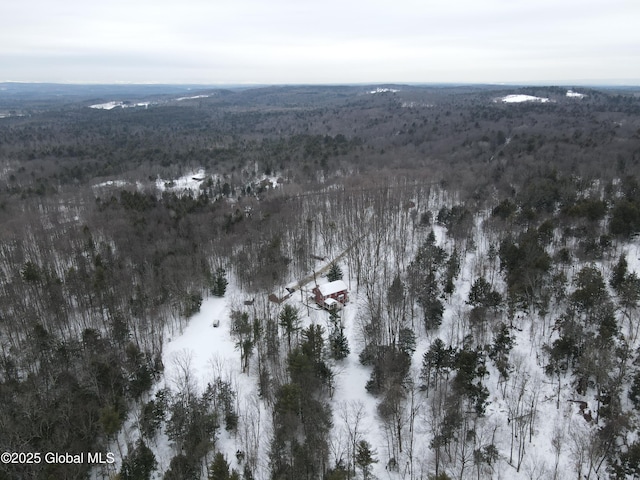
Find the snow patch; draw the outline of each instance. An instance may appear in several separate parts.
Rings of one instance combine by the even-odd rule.
[[[274,189],[278,187],[280,182],[277,176],[267,176],[265,173],[258,182],[261,187]]]
[[[176,98],[176,101],[181,101],[194,99],[207,98],[208,98],[212,95],[195,95],[197,96],[183,97]]]
[[[579,99],[586,97],[586,94],[579,93],[572,90],[568,90],[566,93],[567,98],[568,97],[575,98],[581,98]]]
[[[117,108],[130,108],[141,107],[148,108],[148,106],[153,104],[150,102],[145,102],[133,103],[122,101],[111,101],[106,103],[90,105],[89,108],[95,109],[110,110]]]
[[[115,188],[123,187],[129,184],[127,181],[121,180],[110,180],[94,185],[93,184],[93,188],[100,188],[117,187]]]
[[[550,99],[545,97],[538,97],[529,95],[521,94],[512,94],[501,98],[495,101],[500,101],[504,103],[520,103],[527,102],[546,103],[550,102]]]
[[[201,183],[206,179],[206,173],[204,169],[200,169],[198,170],[187,174],[175,180],[167,180],[159,178],[156,181],[156,187],[160,192],[167,191],[182,192],[184,191],[197,192],[200,188]]]
[[[402,108],[430,108],[434,107],[434,105],[425,103],[411,101],[409,102],[403,102],[401,105]]]
[[[395,93],[399,92],[399,90],[390,88],[383,88],[379,87],[375,89],[368,92],[370,94],[389,93]]]

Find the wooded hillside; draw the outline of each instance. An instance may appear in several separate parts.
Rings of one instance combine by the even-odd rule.
[[[0,99],[0,184],[0,452],[117,452],[115,465],[45,463],[0,465],[0,479],[88,478],[265,479],[630,478],[640,476],[640,447],[636,433],[640,403],[639,333],[640,267],[640,93],[633,90],[578,89],[585,98],[567,97],[565,88],[443,87],[392,86],[395,91],[371,88],[307,86],[205,91],[190,98],[137,92],[116,98]],[[206,303],[220,301],[221,329],[236,359],[234,380],[222,370],[204,377],[193,370],[187,355],[168,364],[167,345],[179,339]],[[349,301],[342,311],[323,311],[308,298],[314,284],[341,279],[349,286]],[[546,103],[505,103],[501,99],[514,92],[551,99]],[[89,108],[112,100],[149,103],[146,107]]]

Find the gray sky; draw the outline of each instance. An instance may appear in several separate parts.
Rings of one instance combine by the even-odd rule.
[[[514,82],[580,83],[604,80],[640,82],[640,0],[625,0],[389,0],[260,0],[4,0],[0,6],[0,81],[76,82],[87,83],[133,82],[230,84],[250,83]]]

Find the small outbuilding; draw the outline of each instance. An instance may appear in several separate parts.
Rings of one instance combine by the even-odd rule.
[[[325,309],[340,308],[346,304],[348,300],[348,292],[346,283],[342,280],[337,280],[335,281],[316,286],[312,291],[314,295],[315,300],[318,305]]]

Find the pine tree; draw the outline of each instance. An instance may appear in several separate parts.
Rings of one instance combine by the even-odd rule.
[[[515,343],[514,338],[510,335],[509,328],[502,322],[494,336],[494,342],[491,346],[489,352],[489,358],[494,361],[501,375],[505,380],[509,378],[509,354]]]
[[[366,440],[362,440],[358,442],[356,452],[356,464],[361,468],[364,480],[370,479],[371,465],[379,461],[373,457],[377,454],[373,449],[372,451],[370,444]]]
[[[389,303],[393,306],[397,307],[401,305],[404,299],[404,286],[400,277],[400,275],[396,275],[389,288],[387,292],[387,298]]]
[[[350,351],[347,339],[341,326],[337,326],[334,330],[330,336],[330,344],[331,354],[333,358],[337,360],[341,360],[345,358],[349,355]]]
[[[226,287],[227,289],[228,282],[226,278],[226,270],[221,267],[217,269],[213,279],[213,285],[211,291],[213,295],[219,297],[223,297],[226,292]]]
[[[470,290],[467,304],[474,306],[472,307],[494,308],[501,304],[502,299],[500,294],[496,291],[492,290],[491,286],[484,277],[479,277],[473,284]]]
[[[621,254],[619,258],[618,262],[614,268],[611,276],[610,283],[611,286],[618,294],[626,278],[628,265],[624,254]]]
[[[146,445],[142,439],[139,439],[134,449],[124,458],[120,474],[120,478],[123,480],[146,480],[150,479],[152,471],[156,468],[157,462],[154,454]]]
[[[213,461],[210,466],[208,480],[229,480],[229,465],[225,459],[222,453],[218,452],[215,456]]]
[[[456,353],[455,349],[452,346],[446,347],[444,343],[440,338],[436,338],[427,351],[423,355],[421,378],[425,383],[428,394],[429,386],[433,383],[436,389],[441,377],[447,377],[454,366]]]
[[[340,267],[337,263],[332,263],[327,274],[327,277],[330,282],[336,281],[337,280],[341,280],[343,277],[343,273]]]
[[[345,335],[338,312],[339,312],[337,308],[331,308],[329,312],[329,317],[331,325],[331,332],[329,336],[329,345],[332,358],[339,360],[346,358],[350,352],[348,341]]]
[[[284,306],[284,307],[280,314],[279,318],[279,322],[280,326],[284,329],[287,337],[288,348],[291,352],[291,338],[293,334],[299,330],[300,321],[298,312],[296,308],[288,304]]]
[[[330,469],[327,473],[326,480],[349,480],[349,473],[343,466],[339,466],[334,469]]]
[[[460,270],[460,257],[456,247],[454,249],[447,263],[443,288],[443,292],[448,295],[452,295],[455,289],[454,280],[458,277]]]
[[[232,311],[230,316],[231,318],[231,332],[235,340],[236,348],[240,350],[242,371],[245,372],[249,365],[249,360],[253,352],[254,342],[252,335],[254,331],[253,326],[249,319],[248,312]]]
[[[408,328],[401,328],[399,332],[398,345],[399,350],[406,354],[410,356],[412,355],[416,348],[416,337],[414,331]]]
[[[436,245],[435,233],[431,231],[423,245],[418,250],[414,259],[409,266],[409,290],[410,294],[415,296],[417,303],[422,307],[425,327],[428,331],[436,328],[441,324],[444,311],[444,306],[440,299],[441,293],[438,277],[440,268],[445,264],[447,257],[446,252],[440,247]]]

